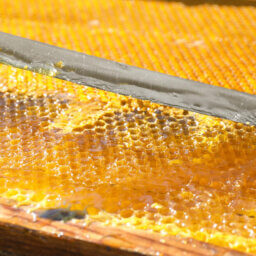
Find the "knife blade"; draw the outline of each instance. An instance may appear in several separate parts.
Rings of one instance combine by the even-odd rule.
[[[200,113],[252,125],[256,125],[256,95],[249,94],[216,86],[206,84],[140,68],[109,60],[66,49],[1,32],[0,33],[0,63],[11,65],[15,67],[29,70],[76,83],[104,90],[145,100],[149,100],[157,103]]]

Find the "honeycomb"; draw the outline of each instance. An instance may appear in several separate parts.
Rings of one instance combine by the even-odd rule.
[[[35,1],[27,0],[0,0],[0,31],[5,32],[93,55],[180,77],[256,94],[256,60],[255,56],[256,48],[256,28],[255,24],[256,14],[256,0],[143,0],[54,0],[39,0]]]
[[[85,218],[76,221],[88,223],[96,220],[109,225],[128,225],[136,228],[151,230],[165,234],[188,236],[204,241],[245,251],[256,252],[256,172],[256,128],[251,126],[161,105],[87,87],[3,65],[0,65],[0,197],[15,206],[28,208],[32,211],[52,209],[66,209],[83,212]]]

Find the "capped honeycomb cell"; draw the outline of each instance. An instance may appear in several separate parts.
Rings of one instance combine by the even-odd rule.
[[[99,221],[106,223],[123,225],[128,224],[138,228],[169,234],[176,234],[193,237],[197,239],[246,251],[256,252],[256,181],[256,131],[255,127],[157,104],[86,87],[2,65],[0,71],[0,197],[9,200],[10,204],[28,208],[33,211],[48,211],[54,219],[59,219],[58,211],[69,217],[64,209],[69,209],[75,213],[85,213],[81,222]]]

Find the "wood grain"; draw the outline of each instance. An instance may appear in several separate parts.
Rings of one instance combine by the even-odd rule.
[[[243,253],[197,241],[193,239],[184,239],[171,236],[163,237],[155,233],[147,232],[125,228],[103,226],[98,223],[94,223],[84,226],[70,222],[66,223],[37,218],[23,210],[14,208],[4,204],[0,204],[0,251],[14,253],[19,256],[32,255],[78,255],[82,255],[86,256],[93,255],[149,255],[184,256],[236,256],[249,255]]]

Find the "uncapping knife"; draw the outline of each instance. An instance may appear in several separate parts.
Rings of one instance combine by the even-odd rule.
[[[104,59],[65,49],[39,42],[0,32],[0,62],[6,64],[19,68],[26,69],[76,83],[124,95],[128,95],[136,98],[153,101],[162,104],[200,113],[219,117],[251,125],[256,125],[256,95],[253,95],[233,90],[201,83],[172,76]]]

